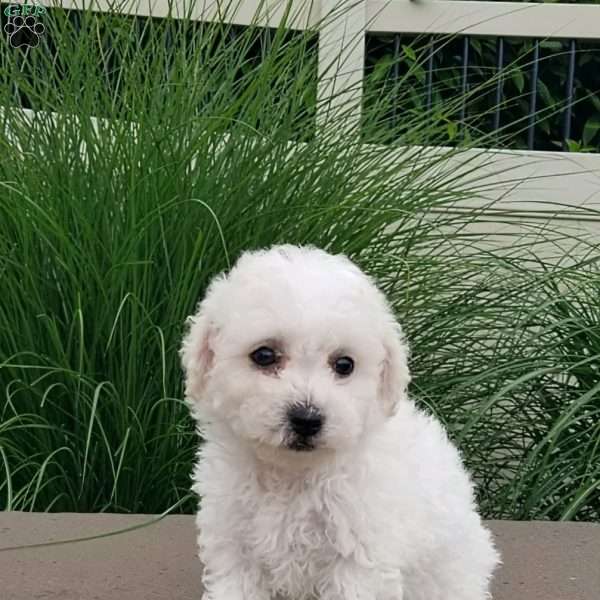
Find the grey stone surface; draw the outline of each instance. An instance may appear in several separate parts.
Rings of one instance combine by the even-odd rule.
[[[1,551],[2,548],[102,534],[153,520],[152,515],[50,514],[8,512],[0,514],[0,600],[201,600],[201,568],[196,556],[194,521],[191,516],[170,516],[149,526],[122,534],[69,544]],[[505,561],[496,575],[493,588],[495,600],[600,600],[600,524],[495,521],[489,523]]]

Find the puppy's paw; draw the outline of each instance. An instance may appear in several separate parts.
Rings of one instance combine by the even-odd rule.
[[[387,590],[377,596],[377,600],[404,600],[404,595],[402,587],[397,586],[392,590]]]
[[[271,600],[270,595],[257,585],[248,581],[248,576],[244,573],[238,573],[238,577],[228,578],[223,578],[218,580],[214,580],[209,584],[205,583],[205,589],[201,600]]]

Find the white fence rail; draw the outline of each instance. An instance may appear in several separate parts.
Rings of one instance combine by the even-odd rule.
[[[367,31],[395,32],[400,25],[403,33],[434,33],[438,34],[465,33],[471,35],[552,38],[600,39],[600,7],[592,5],[523,3],[519,2],[464,1],[452,0],[423,0],[419,1],[403,0],[369,0],[366,4],[366,19],[368,24]]]
[[[600,5],[442,0],[292,0],[290,9],[288,0],[93,0],[55,0],[55,4],[68,8],[88,8],[99,11],[118,10],[125,13],[158,17],[170,15],[208,21],[221,20],[225,14],[228,22],[243,25],[255,24],[276,27],[287,14],[286,25],[295,29],[306,29],[322,22],[319,45],[319,67],[322,75],[330,64],[336,64],[335,78],[325,79],[319,91],[321,98],[361,82],[364,73],[365,55],[364,36],[369,32],[443,34],[462,34],[487,36],[600,40]],[[498,198],[512,210],[521,210],[526,214],[557,212],[557,203],[592,208],[600,211],[600,155],[553,152],[513,151],[490,151],[499,172],[505,170],[508,163],[513,164],[506,187],[498,180]],[[355,85],[354,98],[358,120],[361,103],[360,85]],[[526,178],[523,185],[514,187],[516,177]],[[339,102],[348,102],[348,96],[339,96]]]
[[[583,39],[600,39],[600,6],[581,4],[548,4],[517,2],[443,0],[293,0],[291,14],[294,18],[285,20],[292,28],[301,29],[315,25],[332,10],[341,13],[347,7],[358,7],[364,14],[364,30],[371,32],[438,33],[467,33],[471,35],[572,38]],[[80,8],[84,5],[94,10],[102,11],[117,10],[125,13],[161,17],[170,14],[200,20],[219,20],[225,13],[229,22],[242,25],[257,24],[276,27],[287,12],[288,0],[91,0],[82,4],[82,0],[63,0],[56,3],[66,8]]]

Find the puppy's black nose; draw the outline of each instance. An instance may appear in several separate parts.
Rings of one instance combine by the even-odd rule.
[[[318,409],[312,406],[298,405],[294,405],[288,412],[288,419],[293,431],[300,436],[305,437],[311,437],[316,435],[321,430],[323,423],[323,418]]]

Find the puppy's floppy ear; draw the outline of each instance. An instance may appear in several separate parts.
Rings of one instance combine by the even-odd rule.
[[[382,364],[379,394],[386,416],[392,416],[396,411],[399,402],[407,397],[407,389],[411,379],[408,367],[409,348],[400,326],[390,314],[383,341],[385,352],[385,357]]]
[[[187,401],[199,402],[202,397],[207,377],[214,362],[214,355],[211,345],[215,329],[208,316],[207,300],[205,299],[199,306],[196,314],[187,318],[186,322],[188,329],[179,352],[185,376],[185,393]]]

